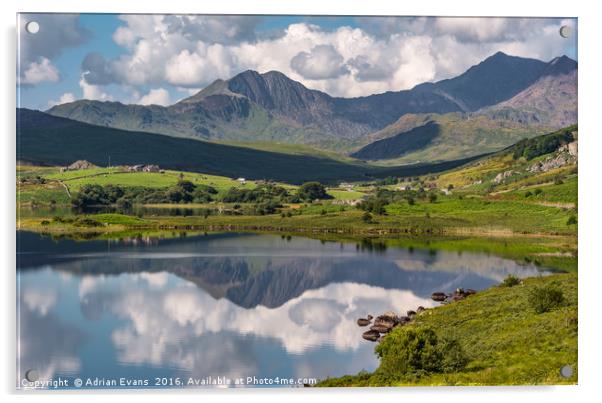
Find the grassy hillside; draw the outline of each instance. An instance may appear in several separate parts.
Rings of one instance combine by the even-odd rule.
[[[457,192],[497,195],[502,195],[506,193],[527,190],[531,188],[546,188],[548,195],[557,194],[556,201],[564,201],[575,202],[577,196],[576,187],[577,167],[575,162],[556,167],[543,171],[530,171],[533,166],[558,157],[569,159],[574,158],[565,151],[559,153],[558,148],[563,144],[577,140],[579,128],[575,125],[531,139],[525,140],[492,155],[458,168],[452,169],[437,176],[435,181],[439,187],[447,187],[452,186]],[[507,177],[500,181],[495,181],[496,175],[508,173]],[[529,154],[529,159],[522,155],[525,153]],[[566,181],[573,185],[565,185]]]
[[[367,160],[379,160],[378,164],[389,165],[416,163],[422,161],[440,161],[451,160],[463,157],[489,153],[498,151],[525,138],[529,138],[549,132],[550,128],[543,125],[532,124],[527,125],[509,120],[496,119],[480,114],[450,113],[446,114],[429,114],[405,115],[396,122],[385,128],[370,135],[371,142],[352,155]]]
[[[525,279],[522,284],[511,287],[494,287],[458,302],[428,310],[418,316],[413,324],[396,329],[384,338],[399,338],[402,333],[411,329],[429,328],[435,331],[439,337],[454,339],[459,343],[468,361],[466,367],[460,370],[440,373],[432,372],[411,375],[395,372],[381,366],[374,372],[323,380],[318,386],[449,385],[513,385],[536,384],[575,384],[577,380],[577,274],[560,274],[555,276]],[[529,296],[537,288],[551,285],[561,291],[565,299],[560,306],[544,313],[537,313],[529,300]],[[570,364],[574,374],[568,378],[560,376],[560,368]],[[389,361],[396,358],[386,354],[383,359]],[[357,328],[357,337],[361,336],[361,328]]]
[[[166,169],[205,173],[236,178],[269,179],[291,183],[299,183],[312,180],[324,182],[334,182],[342,180],[365,180],[373,177],[417,175],[445,170],[463,164],[466,160],[453,161],[448,163],[392,167],[379,167],[356,161],[345,161],[322,155],[297,154],[278,152],[185,139],[147,133],[133,132],[92,125],[52,116],[36,111],[18,109],[18,128],[17,159],[43,165],[67,165],[78,159],[85,159],[99,166],[108,166],[110,156],[111,165],[156,164]]]
[[[207,185],[216,189],[220,195],[231,188],[244,189],[254,189],[258,184],[252,180],[247,180],[243,183],[233,178],[198,173],[167,170],[162,173],[156,172],[126,172],[120,167],[105,168],[99,167],[87,169],[61,172],[60,167],[43,167],[24,164],[20,164],[17,168],[17,176],[21,180],[18,186],[17,199],[18,204],[27,204],[33,202],[38,205],[48,205],[52,199],[55,205],[69,205],[69,199],[66,189],[73,193],[78,191],[84,185],[117,185],[125,188],[143,186],[147,188],[166,188],[176,185],[179,180],[186,180],[198,185]],[[337,188],[328,188],[328,193],[336,200],[350,200],[362,198],[366,194],[355,190],[344,190]],[[281,183],[277,184],[291,191],[296,191],[297,186]],[[43,181],[39,183],[31,183],[31,178],[39,178]]]

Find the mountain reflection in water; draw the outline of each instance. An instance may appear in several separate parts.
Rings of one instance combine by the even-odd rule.
[[[403,312],[420,306],[435,306],[428,296],[434,291],[450,291],[458,287],[482,289],[499,282],[510,273],[521,277],[537,275],[537,267],[483,254],[413,250],[364,244],[328,242],[305,238],[250,234],[217,234],[167,239],[77,242],[69,240],[56,240],[30,233],[18,232],[20,377],[27,369],[35,368],[42,377],[108,376],[151,377],[157,376],[300,377],[324,378],[374,369],[377,364],[372,344],[363,340],[356,322],[357,317],[389,311]]]

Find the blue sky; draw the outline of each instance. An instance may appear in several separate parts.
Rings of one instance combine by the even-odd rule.
[[[564,54],[577,59],[575,19],[363,17],[269,16],[182,16],[87,14],[21,14],[20,20],[19,106],[44,110],[55,104],[84,98],[135,103],[168,105],[190,95],[219,78],[226,79],[246,69],[260,71],[278,70],[309,87],[324,91],[334,96],[352,97],[393,90],[406,89],[425,81],[433,81],[457,75],[497,51],[545,60]],[[23,28],[32,19],[40,23],[40,31],[36,34],[29,33]],[[561,25],[571,26],[574,34],[566,40],[557,33]]]

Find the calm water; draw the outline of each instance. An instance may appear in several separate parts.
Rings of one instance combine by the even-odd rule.
[[[298,237],[286,238],[274,235],[238,234],[215,234],[167,239],[138,238],[125,240],[76,242],[56,239],[18,231],[18,236],[19,380],[29,369],[34,369],[40,379],[68,379],[70,388],[75,378],[107,380],[147,380],[149,388],[155,386],[156,378],[168,383],[177,378],[207,382],[223,377],[232,381],[239,378],[321,378],[374,370],[377,365],[372,343],[363,340],[356,319],[369,313],[373,315],[390,310],[398,312],[436,305],[429,297],[433,291],[451,291],[458,287],[482,289],[498,283],[510,273],[522,277],[539,274],[537,267],[483,254],[373,247],[367,244],[328,242]]]

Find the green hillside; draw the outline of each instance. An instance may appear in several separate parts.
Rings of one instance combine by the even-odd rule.
[[[480,114],[450,113],[446,114],[428,114],[406,115],[391,125],[369,136],[373,141],[351,155],[369,161],[376,161],[382,165],[394,165],[416,163],[423,161],[436,161],[453,160],[458,158],[494,152],[509,146],[525,138],[529,138],[549,132],[552,128],[533,123],[526,125],[516,121],[501,119],[496,119]]]
[[[547,277],[528,279],[512,287],[495,287],[458,302],[428,310],[418,316],[413,324],[397,328],[380,342],[382,358],[380,367],[373,373],[364,372],[357,375],[323,380],[319,386],[452,385],[514,385],[537,384],[573,384],[577,382],[577,274],[560,274]],[[395,343],[406,332],[418,331],[420,329],[431,329],[440,337],[457,341],[467,362],[464,368],[453,371],[427,371],[410,373],[391,368],[396,359]],[[531,296],[535,290],[552,288],[562,291],[563,300],[558,307],[538,314],[532,306]],[[566,379],[560,375],[560,368],[570,364],[574,374]],[[359,338],[362,331],[359,327],[357,331]]]
[[[346,180],[365,180],[374,177],[422,175],[426,173],[437,172],[464,164],[466,160],[451,161],[446,163],[391,167],[378,167],[358,161],[334,159],[322,153],[315,156],[308,153],[286,153],[284,148],[279,152],[186,139],[148,133],[134,132],[92,125],[52,116],[36,111],[17,109],[18,130],[17,159],[43,165],[67,165],[76,160],[85,159],[99,166],[108,166],[110,157],[111,165],[156,164],[166,169],[206,173],[234,178],[241,177],[252,179],[269,179],[290,183],[299,183],[311,180],[317,180],[325,183]]]

